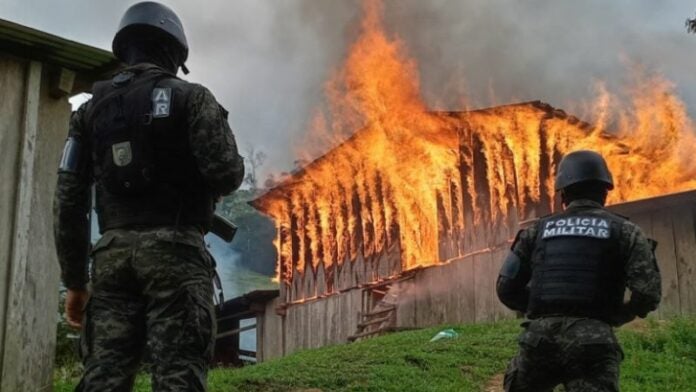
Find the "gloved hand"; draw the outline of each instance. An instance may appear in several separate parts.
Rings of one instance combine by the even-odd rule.
[[[81,329],[85,309],[89,296],[89,292],[86,290],[78,290],[68,289],[65,301],[65,313],[67,322],[70,327],[77,329]]]

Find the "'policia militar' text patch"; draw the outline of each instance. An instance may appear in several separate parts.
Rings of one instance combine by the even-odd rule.
[[[601,239],[608,239],[610,236],[610,223],[607,219],[596,217],[579,216],[577,217],[569,217],[552,219],[545,222],[543,228],[542,239],[544,239],[561,236],[574,236],[589,237]]]

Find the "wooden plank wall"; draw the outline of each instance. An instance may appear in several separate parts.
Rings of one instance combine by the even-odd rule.
[[[292,303],[329,295],[355,288],[365,283],[379,281],[401,273],[401,254],[398,239],[389,246],[384,248],[381,252],[377,252],[366,258],[360,252],[354,260],[347,259],[340,263],[334,263],[327,267],[322,262],[315,267],[313,266],[300,273],[297,269],[293,270],[291,283],[282,282],[281,287],[282,296],[288,303]]]
[[[652,238],[658,242],[656,256],[662,279],[662,300],[657,312],[658,317],[663,318],[679,315],[696,314],[696,200],[684,203],[680,195],[676,201],[669,198],[654,204],[649,201],[630,203],[624,206],[612,207],[618,212],[629,217],[633,222],[639,225],[647,236]]]
[[[414,280],[404,283],[415,287],[403,290],[408,295],[402,296],[397,313],[397,326],[408,327],[422,327],[446,323],[476,322],[491,321],[514,317],[513,313],[500,304],[495,293],[495,282],[499,270],[507,253],[507,247],[502,243],[489,251],[453,260],[447,264],[419,271]],[[632,221],[640,226],[646,234],[658,242],[656,254],[662,278],[662,301],[655,315],[660,318],[696,314],[696,192],[690,192],[691,196],[665,197],[609,207],[619,213],[629,216]],[[499,235],[499,240],[505,236]]]
[[[353,289],[340,294],[326,297],[320,299],[292,305],[286,308],[284,318],[276,314],[276,308],[280,303],[278,298],[267,305],[264,326],[267,330],[262,334],[267,341],[263,342],[264,352],[263,361],[273,358],[290,354],[299,350],[322,347],[327,345],[343,343],[347,342],[349,336],[355,333],[359,321],[358,313],[362,308],[362,289]]]
[[[414,279],[401,283],[396,324],[398,328],[419,328],[442,324],[485,322],[514,318],[515,314],[504,307],[497,299],[495,292],[495,281],[507,249],[492,250],[454,260],[447,264],[418,271]]]
[[[276,313],[276,308],[282,304],[281,298],[276,298],[266,304],[264,313],[257,322],[259,326],[257,329],[257,359],[259,362],[284,356],[284,318]]]

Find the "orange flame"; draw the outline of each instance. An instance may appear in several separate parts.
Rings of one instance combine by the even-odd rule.
[[[693,125],[671,84],[659,77],[642,77],[629,92],[628,104],[602,86],[592,109],[595,127],[542,103],[521,104],[463,113],[430,113],[421,98],[416,63],[408,57],[402,40],[387,37],[382,25],[382,5],[375,1],[364,1],[364,17],[360,36],[351,47],[344,66],[327,85],[328,112],[314,120],[313,139],[330,141],[335,148],[256,201],[259,208],[273,217],[278,227],[279,278],[290,283],[294,275],[355,261],[360,258],[369,262],[398,245],[403,270],[440,262],[444,257],[455,256],[485,248],[501,234],[506,240],[510,233],[495,234],[494,225],[515,226],[518,219],[528,218],[553,209],[553,170],[563,153],[579,149],[594,149],[605,156],[614,174],[617,189],[609,195],[612,203],[696,188],[696,166],[691,158],[696,147]],[[480,231],[490,228],[481,242],[470,233]]]

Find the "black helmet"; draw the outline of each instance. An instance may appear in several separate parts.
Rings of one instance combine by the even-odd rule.
[[[613,179],[605,160],[599,153],[588,150],[580,150],[566,154],[559,164],[555,184],[556,191],[560,190],[574,184],[587,181],[597,181],[606,184],[609,190],[614,189]]]
[[[169,8],[159,3],[150,1],[145,1],[133,5],[127,10],[122,18],[117,32],[112,43],[112,49],[115,56],[123,61],[124,57],[124,49],[128,46],[130,40],[135,38],[129,33],[144,29],[156,29],[161,32],[177,46],[182,56],[181,62],[184,63],[188,56],[188,46],[182,23],[176,14]]]

